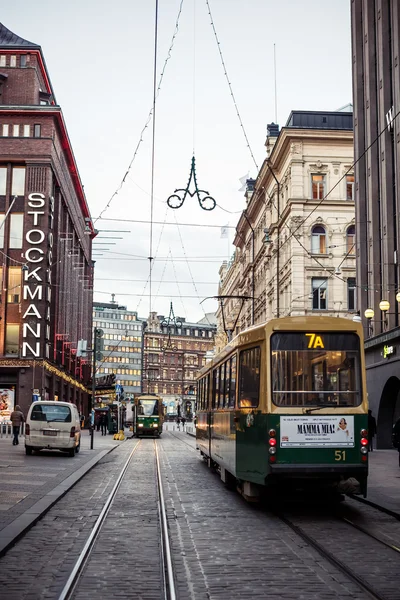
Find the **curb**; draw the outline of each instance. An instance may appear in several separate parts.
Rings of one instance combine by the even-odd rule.
[[[93,458],[87,462],[74,473],[67,478],[44,496],[22,514],[0,531],[0,558],[30,529],[74,486],[105,456],[120,446],[114,446],[109,449],[103,450]]]
[[[196,438],[196,433],[194,432],[186,431],[187,436],[188,435]]]

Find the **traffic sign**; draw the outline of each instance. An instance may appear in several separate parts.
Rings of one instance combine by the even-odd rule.
[[[120,384],[116,384],[115,387],[115,393],[117,394],[121,394],[122,390],[122,386]]]

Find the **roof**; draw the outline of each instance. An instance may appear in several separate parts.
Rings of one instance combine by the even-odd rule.
[[[292,110],[285,127],[291,128],[312,129],[346,130],[353,130],[353,112],[335,111],[304,111]]]
[[[40,46],[21,37],[17,35],[11,31],[0,22],[0,48],[23,48],[40,49]]]
[[[206,313],[204,317],[202,319],[197,322],[197,324],[201,325],[205,325],[216,326],[217,322],[215,313],[211,312],[212,313]]]

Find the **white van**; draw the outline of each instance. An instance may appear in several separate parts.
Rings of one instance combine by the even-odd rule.
[[[26,421],[25,430],[25,448],[27,456],[31,454],[33,450],[38,451],[42,449],[52,449],[67,452],[72,457],[80,450],[81,432],[79,413],[76,406],[67,402],[51,401],[35,401],[30,407]]]

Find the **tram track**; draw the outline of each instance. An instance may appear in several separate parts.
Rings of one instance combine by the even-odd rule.
[[[82,579],[91,560],[93,551],[108,517],[112,514],[113,503],[123,482],[133,458],[141,446],[143,440],[138,440],[125,462],[111,491],[99,515],[87,540],[75,563],[71,572],[57,600],[70,600],[77,597]],[[157,441],[153,440],[156,479],[155,483],[157,490],[157,508],[159,520],[160,542],[160,558],[163,586],[159,596],[166,600],[176,600],[175,581],[173,566],[171,556],[171,550],[166,513],[161,471]]]

